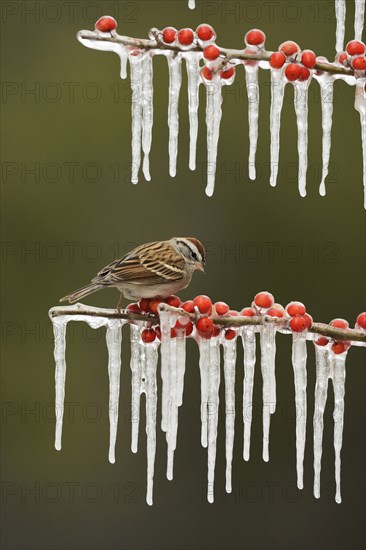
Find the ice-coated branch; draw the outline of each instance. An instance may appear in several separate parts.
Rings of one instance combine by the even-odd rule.
[[[119,319],[135,321],[142,321],[153,325],[160,324],[160,317],[152,314],[138,313],[127,310],[117,312],[116,310],[92,307],[81,304],[77,304],[74,306],[56,306],[50,310],[50,318],[80,316],[110,319]],[[274,324],[279,332],[286,334],[290,334],[288,321],[275,317],[251,316],[237,316],[221,317],[215,315],[211,317],[214,324],[223,328],[256,327],[260,327],[266,324]],[[315,335],[325,336],[336,341],[343,341],[358,342],[366,345],[366,334],[359,330],[348,328],[338,328],[327,324],[314,322],[308,330],[308,334],[307,339],[313,340]],[[192,322],[196,321],[200,316],[196,313],[190,313],[181,308],[178,308],[162,303],[159,309],[181,316],[187,316]]]

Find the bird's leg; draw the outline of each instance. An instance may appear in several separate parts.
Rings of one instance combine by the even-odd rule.
[[[118,313],[121,313],[121,307],[124,296],[123,297],[123,292],[121,292],[120,295],[117,305],[116,304],[116,309]]]

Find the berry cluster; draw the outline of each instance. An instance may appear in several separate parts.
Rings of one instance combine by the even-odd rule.
[[[334,354],[338,355],[343,353],[347,351],[351,345],[351,342],[347,341],[341,341],[331,340],[324,336],[320,336],[315,342],[316,345],[324,347],[326,346],[330,347]],[[356,321],[355,328],[364,332],[366,332],[366,312],[364,312],[359,314]],[[337,318],[328,323],[330,326],[341,329],[349,329],[349,323],[345,319]]]
[[[307,81],[311,75],[311,70],[316,66],[316,58],[315,53],[311,50],[300,50],[300,46],[296,43],[292,41],[286,41],[279,46],[279,50],[271,55],[269,63],[272,68],[277,69],[281,69],[286,63],[285,70],[285,75],[288,81],[292,82],[295,81]]]
[[[346,67],[352,67],[356,72],[361,72],[361,76],[365,76],[366,68],[366,45],[362,42],[357,40],[353,40],[348,43],[346,47],[346,51],[339,53],[337,57],[338,62],[342,65]]]

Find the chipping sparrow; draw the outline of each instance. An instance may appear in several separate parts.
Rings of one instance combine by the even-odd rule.
[[[205,250],[202,244],[198,239],[189,237],[183,238],[178,237],[165,241],[159,241],[145,244],[136,248],[129,253],[113,262],[100,271],[92,280],[90,284],[62,298],[61,302],[67,301],[73,303],[105,287],[116,287],[121,293],[117,307],[119,311],[123,297],[136,301],[142,298],[165,298],[187,287],[191,280],[194,271],[198,269],[204,271],[205,259]]]

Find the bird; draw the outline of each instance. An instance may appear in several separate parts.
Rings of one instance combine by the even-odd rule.
[[[135,301],[145,298],[149,299],[156,298],[163,299],[187,287],[190,283],[195,270],[205,271],[206,255],[204,247],[200,241],[193,237],[174,237],[168,240],[151,242],[139,246],[120,258],[115,260],[98,272],[89,284],[61,298],[60,302],[74,303],[91,294],[107,287],[114,287],[119,290],[120,296],[116,309],[120,312],[123,298]]]

